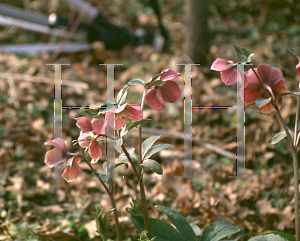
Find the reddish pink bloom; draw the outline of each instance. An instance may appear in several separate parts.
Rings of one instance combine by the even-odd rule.
[[[213,63],[210,70],[219,71],[221,72],[221,78],[224,84],[228,85],[232,85],[236,83],[237,83],[237,74],[236,63],[235,65],[233,61],[228,61],[224,59],[217,58]],[[245,83],[243,84],[247,85],[248,80],[247,82],[246,74],[244,79]]]
[[[258,68],[254,68],[268,92],[272,95],[273,100],[281,93],[285,92],[285,85],[282,79],[284,74],[279,69],[266,64],[259,64]],[[250,103],[261,97],[266,99],[270,97],[265,93],[256,76],[253,71],[249,70],[247,73],[248,84],[245,88],[245,104]],[[274,110],[274,107],[269,103],[261,108],[260,111],[265,112],[270,112]],[[241,88],[241,96],[244,96],[244,88]],[[280,106],[282,102],[282,98],[279,98],[278,105]]]
[[[84,148],[88,147],[89,149],[89,154],[92,159],[92,163],[95,163],[102,155],[102,151],[100,146],[96,139],[97,139],[97,135],[101,134],[105,134],[104,120],[93,119],[91,122],[88,118],[84,117],[79,117],[77,120],[76,124],[81,130],[78,140],[79,145]]]
[[[179,98],[181,94],[180,89],[177,83],[173,81],[171,81],[171,79],[180,77],[181,75],[182,74],[176,72],[169,69],[168,69],[161,71],[167,71],[161,75],[157,80],[160,80],[164,82],[161,85],[157,86],[152,86],[148,91],[146,95],[145,100],[151,108],[157,111],[163,111],[165,108],[164,101],[169,103],[173,103],[177,101]]]
[[[46,152],[45,158],[45,162],[47,166],[52,167],[57,164],[63,162],[67,160],[73,156],[77,155],[79,153],[72,153],[68,150],[66,141],[60,138],[57,138],[52,141],[47,142],[43,143],[46,145],[51,145],[55,146],[55,149],[59,149],[62,153],[62,158],[60,159],[55,159],[54,154],[54,149],[51,150]],[[73,161],[71,169],[69,169],[66,165],[66,168],[62,175],[65,180],[69,182],[75,180],[82,172],[82,170],[78,164],[79,162],[80,164],[81,159],[77,157],[76,156],[73,160]]]
[[[296,70],[298,74],[299,78],[300,76],[300,59],[299,62],[296,66]]]
[[[105,119],[105,126],[109,125],[109,126],[113,128],[113,124],[115,120],[115,130],[120,130],[124,125],[126,120],[127,121],[131,120],[135,121],[139,121],[143,119],[143,114],[142,110],[140,106],[136,104],[128,104],[126,103],[122,105],[115,109],[111,109],[104,112],[105,114],[106,112]]]

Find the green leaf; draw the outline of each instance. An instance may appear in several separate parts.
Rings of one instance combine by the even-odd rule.
[[[137,126],[141,124],[147,123],[150,122],[155,122],[154,120],[150,119],[141,119],[143,120],[132,122],[128,122],[126,126],[127,126],[127,131],[128,131]]]
[[[161,80],[157,80],[155,81],[150,84],[149,83],[149,87],[154,86],[158,86],[162,84],[164,82]]]
[[[290,52],[294,55],[300,58],[300,56],[297,52],[290,48],[288,48],[289,52]]]
[[[153,136],[148,138],[143,142],[142,147],[142,157],[144,160],[145,155],[152,146],[156,140],[157,140],[162,136],[158,135],[157,136]]]
[[[111,214],[114,210],[114,209],[107,211],[104,216],[103,214],[103,210],[99,205],[96,210],[96,212],[91,212],[94,216],[96,220],[96,223],[97,231],[100,235],[103,240],[106,240],[107,230],[108,223],[108,219]]]
[[[156,205],[155,208],[162,212],[166,213],[169,219],[175,226],[180,233],[185,239],[186,240],[193,241],[197,241],[197,238],[192,228],[189,223],[188,223],[184,217],[175,211],[171,209],[164,206]]]
[[[271,144],[276,144],[278,143],[285,138],[286,138],[286,132],[284,131],[282,131],[276,134],[271,138],[268,140],[271,141]],[[292,131],[289,129],[290,134],[293,139],[293,135],[294,135]]]
[[[234,45],[234,46],[236,53],[237,58],[242,62],[251,62],[251,57],[255,54],[249,54],[251,53],[244,48],[240,47]]]
[[[190,225],[194,232],[196,236],[201,236],[202,234],[202,230],[197,226],[192,224]]]
[[[120,137],[122,137],[127,134],[128,130],[126,130],[126,128],[127,124],[121,128],[120,131]]]
[[[278,235],[272,234],[269,234],[265,235],[261,235],[254,237],[248,240],[251,241],[286,241],[289,239],[286,239]]]
[[[218,241],[228,236],[238,232],[240,231],[240,228],[234,225],[229,222],[225,221],[218,221],[211,224],[204,229],[201,239],[201,241]]]
[[[174,145],[168,144],[159,144],[155,146],[150,148],[147,152],[146,154],[145,152],[145,157],[142,159],[147,159],[151,157],[154,154],[162,150],[173,146]]]
[[[117,96],[117,104],[120,105],[124,104],[126,100],[127,92],[129,85],[125,85],[120,91]]]
[[[130,85],[131,86],[141,84],[144,86],[145,86],[146,82],[144,80],[140,79],[135,79],[130,81],[129,80],[128,85]]]
[[[139,159],[136,153],[135,154],[135,150],[136,149],[132,148],[127,150],[137,170],[138,172],[139,170]],[[122,152],[119,157],[119,162],[121,162],[125,160],[127,160],[129,163],[129,161],[126,156],[124,152]]]
[[[271,102],[272,98],[270,97],[267,99],[266,99],[259,97],[255,102],[255,104],[258,108],[259,109],[264,106]]]
[[[145,159],[141,165],[142,166],[144,166],[150,169],[160,175],[164,174],[163,173],[163,170],[160,164],[157,162],[151,159],[146,159],[146,161]]]
[[[121,146],[123,142],[123,139],[122,138],[118,138],[120,139],[115,140],[115,146],[116,152],[117,150],[120,154],[122,151],[122,150]]]
[[[142,205],[141,200],[137,197],[135,200],[132,196],[132,204],[130,201],[131,208],[129,207],[128,206],[125,210],[132,215],[139,216],[143,216]]]
[[[149,223],[151,235],[152,237],[156,237],[155,241],[187,241],[187,239],[180,234],[174,227],[167,223],[160,220],[159,219],[149,218]],[[139,233],[143,232],[145,230],[143,217],[139,216],[130,215],[130,218],[134,226],[135,226]]]
[[[271,234],[278,235],[288,241],[296,241],[296,237],[293,235],[288,234],[280,232],[270,232],[272,233],[267,233],[259,235],[259,236],[263,236]]]
[[[67,166],[70,170],[72,167],[73,161],[75,156],[72,156],[72,157],[68,159]]]
[[[293,95],[298,95],[299,97],[300,93],[300,92],[283,92],[285,93],[281,93],[275,98],[275,102],[278,101],[279,98],[283,96],[292,94]]]

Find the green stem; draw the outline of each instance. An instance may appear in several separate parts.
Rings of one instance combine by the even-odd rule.
[[[299,209],[299,181],[298,164],[297,153],[291,136],[288,128],[286,124],[283,119],[277,104],[273,101],[273,97],[271,103],[272,104],[276,111],[276,113],[286,133],[288,143],[290,147],[293,160],[294,174],[294,186],[295,192],[294,190],[295,206],[295,225],[296,241],[300,241],[300,234]],[[267,91],[260,78],[252,66],[250,66],[264,90],[266,94],[270,97],[272,97],[270,93]],[[297,114],[299,111],[299,107],[297,110]],[[298,107],[298,103],[297,101],[297,107]]]
[[[111,193],[105,183],[103,182],[96,171],[92,166],[85,158],[83,155],[83,159],[88,165],[100,182],[109,196],[111,203],[112,207],[114,210],[115,227],[116,227],[117,241],[122,241],[121,230],[118,218],[118,213],[115,202],[113,194],[113,190]],[[113,186],[113,181],[112,184]]]
[[[142,166],[141,165],[143,161],[142,158],[142,125],[139,125],[139,155],[140,169],[139,167],[140,175],[139,174],[140,178],[139,184],[141,196],[142,208],[144,220],[145,230],[147,230],[147,236],[150,240],[151,238],[150,228],[149,221],[148,212],[147,201],[145,193],[145,189],[144,185],[143,180]],[[147,91],[147,87],[145,87],[142,99],[141,106],[141,107],[143,111],[144,102]]]

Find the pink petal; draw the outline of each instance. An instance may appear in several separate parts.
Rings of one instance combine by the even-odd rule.
[[[274,85],[281,80],[282,80],[283,76],[282,72],[279,69],[266,64],[260,64],[257,69],[257,72],[263,83],[268,85],[270,86]]]
[[[129,106],[128,104],[126,108],[127,112],[127,117],[135,121],[138,121],[142,119],[143,117],[143,113],[142,109],[139,105],[135,104],[130,104]]]
[[[230,65],[234,63],[232,61],[228,61],[224,59],[217,58],[213,63],[211,67],[211,70],[218,71],[225,71],[233,68],[233,65]]]
[[[89,140],[86,138],[90,136],[90,134],[88,133],[83,133],[81,130],[80,135],[78,139],[78,142],[80,146],[84,148],[89,147],[91,140]]]
[[[157,80],[167,81],[168,80],[175,78],[181,77],[181,74],[169,69],[165,69],[161,72],[166,71],[165,73],[164,73],[160,76],[159,76]]]
[[[99,144],[96,140],[97,139],[93,139],[92,138],[91,143],[89,147],[89,154],[92,159],[97,159],[101,157],[102,156],[102,152],[101,148]]]
[[[300,77],[300,59],[299,62],[296,66],[296,70],[299,77]]]
[[[49,167],[55,167],[53,166],[64,161],[68,158],[64,156],[63,157],[63,152],[62,154],[62,158],[60,159],[55,159],[54,154],[56,148],[56,151],[62,151],[62,149],[58,147],[55,148],[46,152],[45,158],[44,160],[45,164]]]
[[[116,114],[115,123],[115,130],[119,130],[123,127],[125,123],[125,119],[122,117],[118,117],[118,114]]]
[[[44,145],[53,145],[53,146],[62,148],[67,154],[68,150],[67,145],[66,141],[65,141],[61,138],[55,138],[54,140],[47,142],[44,143]]]
[[[231,67],[231,69],[223,71],[221,71],[221,78],[224,84],[229,85],[233,85],[233,84],[237,83],[237,69],[232,69]]]
[[[104,120],[93,119],[91,123],[93,128],[93,131],[95,131],[95,134],[105,134],[105,131]]]
[[[165,107],[162,96],[160,92],[155,89],[157,88],[153,88],[149,90],[148,91],[146,95],[145,100],[151,108],[157,111],[162,111],[166,108]]]
[[[93,129],[91,121],[86,117],[79,117],[76,123],[76,125],[80,128],[83,133],[87,133],[92,131]]]
[[[73,161],[71,169],[67,168],[69,167],[67,165],[66,168],[62,175],[64,179],[68,182],[70,182],[76,180],[78,176],[82,173],[82,169],[80,167],[77,163],[81,162],[79,158],[74,158],[74,161]],[[75,159],[79,159],[79,161],[77,160]]]
[[[167,103],[172,103],[176,102],[179,98],[181,94],[181,93],[180,89],[177,83],[173,81],[165,81],[164,83],[157,87],[158,91],[160,91],[162,97],[164,101],[169,102]]]
[[[248,83],[247,87],[245,89],[245,100],[246,104],[250,103],[254,101],[260,97],[263,97],[265,93],[264,92],[262,88],[259,83]],[[241,91],[241,96],[243,96],[243,92]],[[243,88],[240,89],[242,90]]]

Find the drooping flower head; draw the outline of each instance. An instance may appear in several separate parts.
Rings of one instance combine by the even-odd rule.
[[[140,121],[143,117],[143,113],[142,109],[139,105],[135,104],[128,104],[126,103],[122,105],[115,109],[110,109],[102,113],[106,113],[105,118],[105,127],[109,126],[115,129],[115,130],[119,130],[124,126],[125,122],[131,120],[136,121]],[[115,121],[115,127],[113,126],[114,124],[114,119]]]
[[[146,95],[145,100],[151,108],[157,111],[163,111],[165,108],[164,102],[172,103],[176,102],[179,98],[181,94],[180,89],[177,83],[171,80],[171,79],[181,77],[181,74],[176,72],[169,69],[166,69],[161,72],[165,72],[160,76],[159,76],[157,80],[160,80],[164,82],[158,86],[152,86],[148,91]]]
[[[89,154],[92,159],[92,163],[95,163],[102,155],[102,151],[100,146],[96,139],[97,139],[97,135],[101,134],[105,134],[105,130],[104,121],[102,120],[94,119],[91,121],[86,117],[78,117],[77,120],[76,124],[81,130],[78,140],[79,145],[84,148],[88,147],[89,149]]]
[[[224,59],[217,58],[213,63],[210,70],[219,71],[221,72],[221,78],[223,83],[227,85],[232,85],[236,83],[237,83],[238,78],[237,76],[237,72],[236,63],[235,65],[233,61],[228,61]],[[244,81],[244,82],[245,87],[248,83],[247,77],[245,74]]]
[[[57,164],[65,161],[74,156],[78,154],[78,153],[70,153],[67,147],[67,142],[60,138],[55,138],[53,141],[45,142],[44,145],[53,145],[55,148],[51,150],[46,152],[45,159],[45,164],[49,167],[53,167]],[[69,182],[75,180],[82,172],[82,170],[78,164],[79,163],[81,162],[81,159],[77,157],[74,157],[71,169],[69,169],[67,165],[66,168],[62,175],[65,180]],[[55,158],[55,150],[63,152],[62,153],[62,155],[60,159]]]
[[[285,92],[285,85],[282,79],[283,77],[282,71],[278,69],[267,64],[261,64],[256,68],[254,68],[260,78],[266,89],[270,94],[274,100],[279,94]],[[266,99],[270,97],[265,93],[256,76],[254,72],[249,70],[247,73],[248,84],[245,88],[241,88],[241,96],[244,96],[244,89],[245,91],[245,104],[251,103],[260,97]],[[270,103],[260,108],[260,111],[265,112],[270,112],[274,110],[274,107]],[[279,98],[278,105],[280,106],[282,102],[282,98]]]

